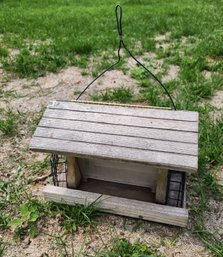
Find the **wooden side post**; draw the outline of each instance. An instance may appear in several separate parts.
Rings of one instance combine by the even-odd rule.
[[[77,188],[77,187],[79,184],[81,179],[81,175],[79,167],[77,162],[77,158],[72,156],[67,156],[67,187],[70,188]]]
[[[164,204],[166,200],[166,192],[167,186],[168,170],[166,169],[158,169],[158,173],[156,185],[156,202]]]

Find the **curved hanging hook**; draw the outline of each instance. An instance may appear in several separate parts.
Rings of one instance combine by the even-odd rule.
[[[118,56],[118,58],[117,62],[116,62],[107,68],[92,81],[90,82],[78,96],[76,99],[77,101],[91,85],[105,73],[110,70],[115,66],[119,64],[121,59],[120,52],[122,45],[125,50],[126,50],[130,57],[132,57],[140,66],[146,70],[149,75],[153,77],[154,80],[158,82],[161,87],[163,88],[169,99],[172,105],[174,110],[176,110],[176,106],[170,94],[167,89],[161,81],[161,80],[157,78],[154,74],[139,61],[138,61],[127,47],[124,42],[123,40],[122,25],[122,7],[119,5],[117,5],[115,10],[117,27],[118,32],[119,36],[119,47],[117,52]]]
[[[117,28],[119,36],[122,37],[122,7],[119,5],[116,6],[116,12],[115,10],[116,16]],[[120,11],[120,14],[118,18],[118,15],[118,11]]]

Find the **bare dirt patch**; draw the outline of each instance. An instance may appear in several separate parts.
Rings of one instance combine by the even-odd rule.
[[[163,71],[163,67],[164,61],[163,59],[158,59],[156,54],[152,52],[147,52],[140,56],[135,57],[140,61],[138,62],[140,62],[144,65],[155,74],[159,73]],[[137,68],[139,66],[132,58],[128,58],[127,60],[126,67],[128,69],[131,71],[131,69]]]
[[[205,218],[204,223],[207,230],[211,231],[214,235],[220,239],[222,239],[223,237],[223,201],[221,201],[209,200],[209,201],[208,205],[210,210],[207,212]]]
[[[158,49],[162,48],[163,49],[165,50],[169,48],[171,44],[169,41],[171,33],[166,33],[164,34],[155,36],[155,38],[154,38],[156,42],[155,48]]]
[[[78,230],[73,238],[70,233],[64,237],[67,243],[67,249],[68,253],[72,253],[72,247],[75,254],[82,253],[88,254],[88,256],[95,256],[95,253],[99,251],[106,250],[110,247],[114,238],[126,238],[132,243],[138,240],[158,249],[160,253],[161,253],[168,257],[176,256],[183,257],[190,257],[211,256],[206,253],[204,248],[198,240],[186,233],[182,234],[177,228],[146,222],[142,222],[136,230],[136,224],[134,220],[111,215],[104,215],[97,219],[98,225],[93,229],[87,228]],[[58,236],[58,235],[63,233],[60,227],[56,227],[55,224],[58,220],[49,220],[44,226],[44,230],[47,234],[43,233],[34,239],[26,239],[25,243],[18,245],[14,243],[7,252],[5,256],[11,256],[12,252],[18,257],[26,256],[39,257],[43,256],[44,253],[48,253],[51,256],[60,256],[57,246],[55,243],[56,239],[48,235]],[[13,242],[9,235],[10,242]]]
[[[177,79],[180,69],[180,67],[176,65],[171,65],[168,67],[167,74],[162,77],[162,81],[165,82],[169,82],[173,80]]]
[[[215,176],[219,184],[223,187],[223,166],[220,166],[217,170]]]
[[[171,34],[170,32],[166,32],[168,33],[157,35],[156,35],[154,39],[155,39],[155,41],[161,42],[159,41],[164,41],[168,40]]]
[[[112,215],[104,215],[98,218],[97,217],[98,225],[96,229],[78,230],[73,239],[69,233],[66,240],[68,243],[68,253],[74,247],[75,254],[79,253],[83,245],[83,252],[88,253],[91,257],[96,252],[110,246],[112,241],[115,237],[126,238],[132,242],[139,240],[155,246],[162,253],[166,256],[185,256],[189,257],[202,256],[210,256],[205,249],[201,242],[186,231],[175,227],[148,222],[134,220]],[[23,112],[27,115],[27,124],[30,124],[29,117],[38,112],[47,105],[50,100],[60,99],[71,100],[76,98],[78,90],[80,92],[93,78],[89,76],[82,76],[80,69],[75,67],[69,67],[56,74],[50,73],[43,77],[36,79],[29,80],[25,79],[15,79],[11,81],[2,81],[1,86],[4,92],[13,91],[17,92],[17,97],[11,96],[7,98],[8,103],[13,109]],[[20,127],[20,133],[13,138],[4,141],[0,162],[3,163],[1,173],[5,175],[0,177],[5,179],[9,176],[24,178],[27,177],[33,178],[33,169],[30,165],[39,161],[43,161],[46,155],[33,153],[28,150],[28,146],[31,138],[31,134],[28,125],[22,124]],[[57,225],[57,221],[49,219],[45,224],[40,224],[42,232],[34,239],[29,238],[21,242],[15,242],[12,238],[12,232],[6,232],[3,239],[9,243],[4,256],[15,256],[20,257],[24,256],[41,257],[45,253],[54,257],[60,256],[58,247],[55,238],[48,236],[52,234],[57,235],[64,232],[63,228]],[[129,87],[133,89],[135,94],[139,91],[136,81],[117,69],[109,72],[89,89],[82,99],[90,99],[90,95],[95,92],[117,87]],[[152,53],[147,53],[139,58],[142,61],[146,61],[153,64],[157,71],[162,69],[163,61],[156,59],[156,55]],[[43,185],[48,183],[48,179],[35,183],[31,183],[28,187],[32,192],[33,196],[41,197],[41,190]],[[180,69],[174,65],[169,67],[166,77],[166,82],[176,78]],[[44,175],[50,172],[50,169],[39,170],[36,176]],[[136,64],[129,60],[127,64],[129,68],[137,67]],[[214,216],[209,224],[222,224],[214,221],[218,217]],[[19,165],[23,165],[23,172],[18,169]]]
[[[41,110],[45,106],[52,100],[75,100],[78,94],[91,82],[93,78],[88,76],[82,76],[80,68],[75,67],[69,67],[56,74],[54,73],[50,73],[43,77],[36,79],[26,80],[28,79],[17,79],[8,82],[2,83],[2,87],[4,91],[12,90],[18,93],[18,97],[11,99],[11,105],[14,110],[37,112]],[[137,86],[137,82],[126,75],[124,75],[122,71],[114,70],[107,73],[99,80],[95,82],[83,96],[82,99],[89,100],[91,95],[92,95],[96,92],[102,92],[108,89],[119,87],[127,87],[132,89],[134,93],[138,92]],[[2,103],[4,107],[6,105]]]
[[[223,112],[223,90],[216,92],[214,96],[212,97],[211,104],[220,110],[221,110],[222,114]]]

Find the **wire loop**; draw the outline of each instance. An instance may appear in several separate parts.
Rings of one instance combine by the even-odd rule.
[[[116,8],[116,12],[115,10],[116,16],[117,27],[118,33],[120,38],[122,38],[122,34],[123,36],[122,31],[122,9],[120,5],[117,5]],[[118,12],[120,12],[119,14],[118,16]]]
[[[122,7],[119,5],[117,5],[115,9],[116,19],[117,27],[119,38],[119,47],[117,51],[118,59],[116,62],[107,68],[94,79],[90,82],[78,96],[76,99],[77,101],[91,85],[105,73],[110,70],[115,66],[119,64],[121,59],[120,52],[120,51],[122,47],[126,50],[130,57],[134,59],[141,67],[145,69],[150,76],[156,81],[157,81],[159,85],[163,88],[169,99],[172,105],[174,110],[176,110],[176,106],[168,90],[167,89],[158,77],[157,77],[147,68],[139,61],[136,58],[127,47],[124,42],[123,40],[122,25]]]

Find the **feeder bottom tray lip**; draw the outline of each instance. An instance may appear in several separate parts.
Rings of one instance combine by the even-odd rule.
[[[86,181],[82,181],[80,184],[77,189],[80,190],[95,193],[114,196],[119,197],[147,202],[155,203],[155,195],[150,188],[138,186],[119,183],[95,179],[87,179]]]
[[[187,227],[188,217],[188,210],[184,208],[175,207],[169,206],[148,202],[108,195],[104,195],[97,193],[90,192],[77,189],[72,189],[48,185],[43,189],[43,193],[46,200],[71,205],[79,204],[83,205],[87,205],[98,202],[98,206],[99,210],[104,212],[135,218],[173,225],[183,227]]]

